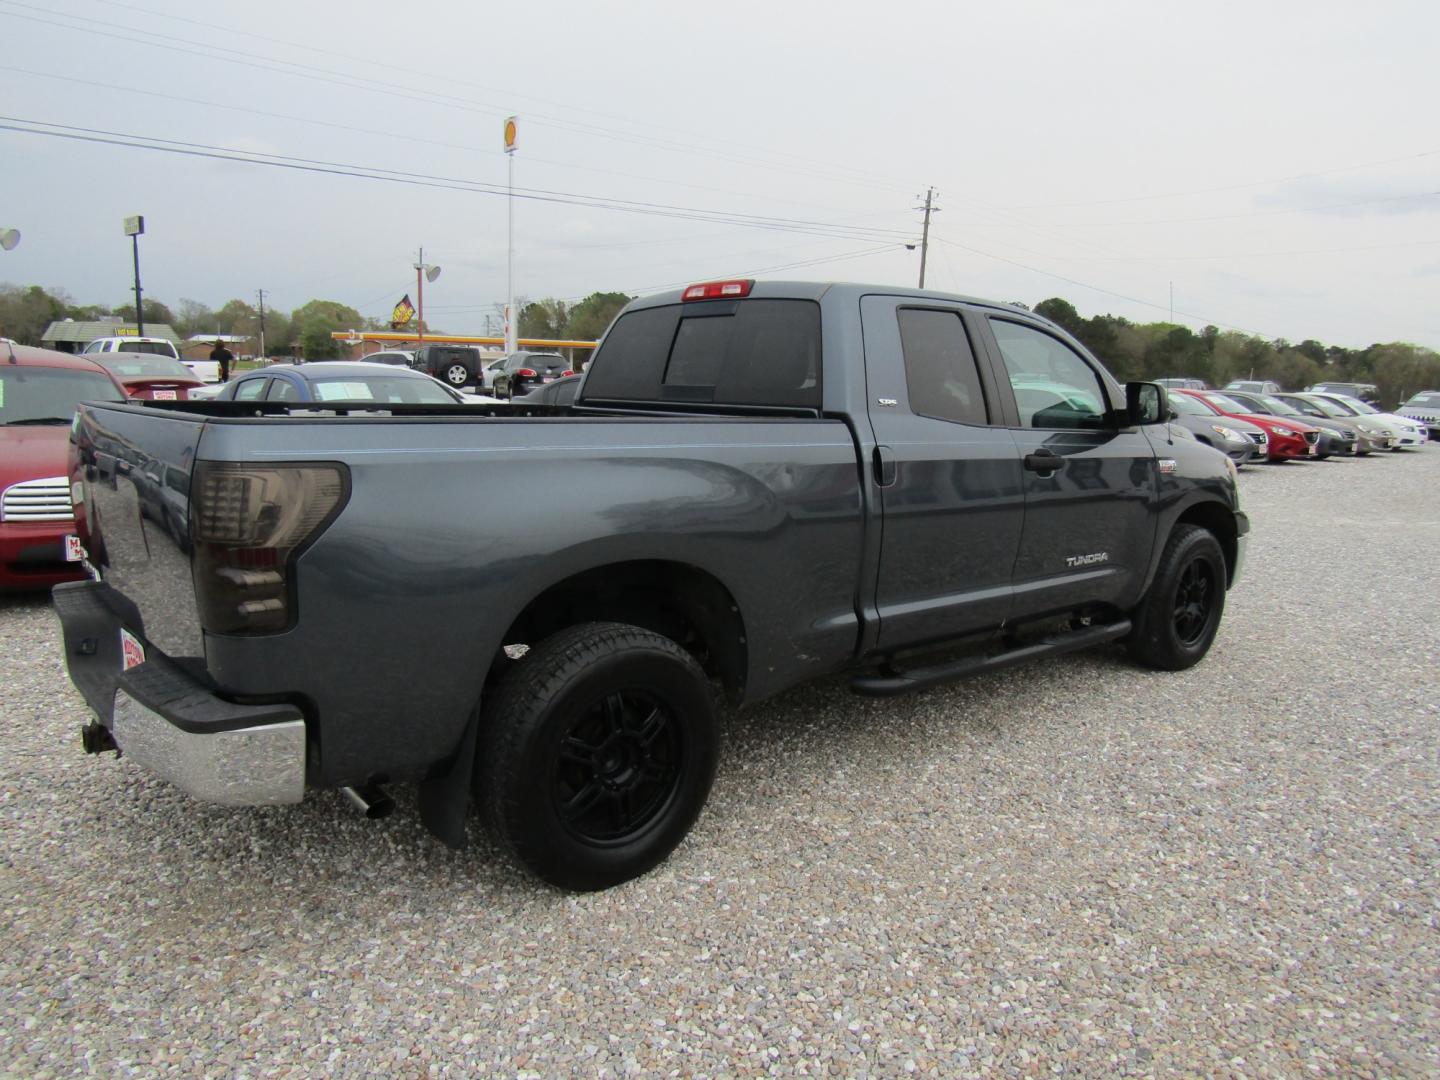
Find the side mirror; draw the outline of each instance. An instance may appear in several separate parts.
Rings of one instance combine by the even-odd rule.
[[[1159,384],[1147,382],[1131,382],[1126,384],[1127,419],[1130,426],[1141,426],[1160,423],[1168,419],[1171,414],[1165,395],[1165,391]]]

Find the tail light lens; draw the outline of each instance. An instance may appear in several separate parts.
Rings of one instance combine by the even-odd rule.
[[[750,280],[737,280],[702,283],[689,286],[682,293],[682,302],[713,299],[743,298],[749,295],[754,282]]]
[[[529,368],[521,368],[514,373],[519,377],[531,378],[536,377],[536,371]]]
[[[232,635],[275,633],[293,626],[296,617],[292,570],[300,553],[328,526],[349,498],[349,470],[336,463],[291,463],[271,465],[199,462],[193,474],[190,511],[194,558],[193,570],[201,625],[210,633]]]
[[[576,373],[571,370],[566,370],[561,372],[560,372],[557,378],[562,378],[569,377]]]

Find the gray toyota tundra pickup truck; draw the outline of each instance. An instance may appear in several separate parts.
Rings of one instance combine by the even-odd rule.
[[[1249,530],[1227,457],[1170,431],[1162,389],[1148,382],[1120,386],[1065,332],[1019,308],[934,292],[844,284],[726,281],[631,302],[603,338],[573,407],[419,406],[370,401],[91,403],[73,424],[72,496],[93,579],[54,590],[71,677],[97,716],[83,730],[86,750],[119,750],[199,799],[231,805],[297,803],[309,788],[337,788],[374,817],[392,806],[382,785],[416,782],[422,820],[446,844],[461,846],[473,798],[504,848],[539,878],[569,889],[599,889],[642,873],[666,857],[701,813],[717,765],[717,697],[751,703],[815,677],[850,672],[856,692],[887,695],[1105,642],[1123,642],[1138,663],[1175,671],[1200,661],[1213,641]]]

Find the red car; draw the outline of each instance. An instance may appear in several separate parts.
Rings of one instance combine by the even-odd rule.
[[[1219,392],[1180,389],[1173,392],[1187,395],[1203,403],[1221,415],[1245,420],[1264,429],[1268,437],[1267,459],[1276,462],[1300,458],[1315,458],[1320,429],[1288,417],[1254,414],[1246,411],[1243,405]]]
[[[121,384],[100,365],[80,357],[16,344],[0,338],[0,591],[37,590],[84,577],[77,543],[68,470],[69,435],[74,410],[79,402],[93,400],[123,401],[127,397]]]
[[[203,381],[181,362],[170,357],[151,353],[110,352],[86,354],[87,358],[103,366],[114,375],[130,398],[146,400],[187,400],[190,390],[204,385]]]

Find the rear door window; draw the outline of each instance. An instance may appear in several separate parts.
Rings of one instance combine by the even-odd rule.
[[[267,379],[263,377],[258,377],[253,379],[243,380],[237,384],[234,394],[234,400],[259,400],[264,389]]]
[[[910,409],[915,414],[952,422],[984,425],[990,421],[973,350],[958,312],[933,309],[905,309],[898,314]]]
[[[821,408],[821,346],[819,305],[809,300],[747,299],[667,306],[633,311],[621,317],[609,332],[591,366],[583,400],[602,399],[653,402],[681,402]]]

